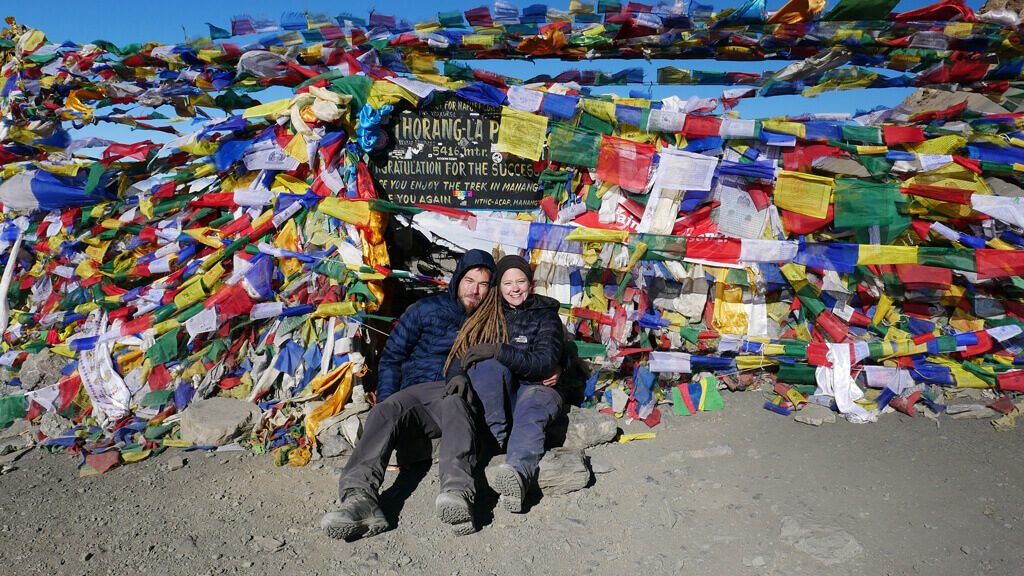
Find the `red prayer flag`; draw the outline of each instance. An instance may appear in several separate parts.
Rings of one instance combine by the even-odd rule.
[[[1012,250],[984,249],[977,249],[975,253],[976,259],[976,266],[979,279],[988,279],[1024,275],[1024,252]]]
[[[630,190],[639,191],[646,187],[655,147],[650,145],[604,135],[602,139],[600,150],[597,170],[598,178],[603,181],[613,183]]]
[[[887,146],[892,146],[900,144],[922,142],[926,140],[926,136],[921,128],[913,126],[884,126],[882,127],[884,141]]]

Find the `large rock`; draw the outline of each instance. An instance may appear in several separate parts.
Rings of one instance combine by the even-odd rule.
[[[54,412],[48,412],[43,414],[40,420],[39,431],[48,438],[56,438],[61,436],[70,431],[75,426],[71,421]]]
[[[998,196],[1017,197],[1024,197],[1024,189],[1008,181],[993,177],[985,177],[984,180],[994,194]]]
[[[352,448],[341,432],[340,425],[326,430],[321,430],[317,435],[317,442],[322,456],[326,458],[331,458],[346,455]]]
[[[999,10],[1008,10],[1018,14],[1024,13],[1024,0],[987,0],[979,12],[982,13]]]
[[[568,417],[568,427],[566,431],[564,446],[568,448],[584,449],[612,441],[618,433],[617,423],[614,417],[589,409],[581,409],[574,406],[570,410]]]
[[[543,494],[565,494],[585,488],[589,485],[591,478],[591,472],[587,464],[583,450],[570,448],[554,448],[546,453],[539,465],[537,484]]]
[[[355,441],[357,441],[361,430],[361,422],[356,414],[343,421],[337,422],[329,427],[320,429],[316,436],[321,455],[326,458],[342,456],[351,452]]]
[[[867,178],[871,176],[870,172],[859,162],[853,158],[825,156],[816,159],[812,161],[812,165],[815,169],[835,175],[846,175],[856,177]]]
[[[898,106],[898,110],[902,111],[911,116],[915,114],[933,111],[944,110],[960,104],[966,101],[967,110],[980,114],[1006,114],[1007,110],[984,95],[972,92],[950,91],[928,88],[920,88],[912,94]]]
[[[214,397],[194,403],[182,413],[181,424],[181,439],[200,445],[214,445],[219,446],[227,443],[235,437],[250,431],[260,418],[260,411],[255,405],[245,401],[220,397]]]
[[[61,372],[68,362],[68,358],[52,353],[47,348],[29,355],[20,368],[19,377],[24,390],[29,391],[57,383],[61,376]]]
[[[826,423],[832,424],[836,422],[836,414],[827,407],[816,404],[809,403],[797,412],[794,418],[795,421],[815,426],[819,426]]]

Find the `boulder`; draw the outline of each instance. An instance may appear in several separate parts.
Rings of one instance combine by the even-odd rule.
[[[799,422],[815,426],[819,426],[826,423],[832,424],[836,422],[836,415],[832,410],[827,407],[811,403],[806,405],[797,412],[793,419]]]
[[[827,156],[820,157],[812,161],[812,166],[816,169],[834,175],[846,175],[855,177],[868,178],[872,175],[859,161],[849,157],[838,157]]]
[[[49,438],[54,438],[59,437],[68,432],[74,427],[74,424],[68,419],[54,412],[46,412],[41,417],[39,427],[41,433]]]
[[[23,390],[30,391],[57,383],[61,376],[61,372],[68,362],[67,358],[53,353],[45,348],[37,353],[29,355],[20,368],[19,377]]]
[[[966,101],[967,110],[980,114],[1005,114],[1009,111],[982,94],[958,91],[950,91],[931,88],[920,88],[912,94],[899,105],[898,110],[912,116],[916,114],[947,109],[960,104]]]
[[[338,457],[346,454],[350,452],[352,448],[351,444],[347,440],[342,430],[343,422],[322,430],[317,433],[317,441],[321,455],[326,458]]]
[[[595,410],[572,407],[568,415],[568,426],[566,432],[564,446],[568,448],[584,449],[612,441],[618,433],[618,427],[615,418],[607,414],[600,413]]]
[[[571,448],[554,448],[546,453],[539,465],[537,483],[542,493],[546,495],[557,494],[565,494],[579,490],[588,486],[592,476],[585,457],[583,450]]]
[[[249,432],[260,420],[260,412],[257,406],[246,401],[220,397],[215,397],[193,403],[182,413],[181,424],[181,438],[197,445],[223,445],[239,435]]]
[[[1019,14],[1024,13],[1024,0],[987,0],[979,12],[982,13],[1000,10],[1007,10]]]

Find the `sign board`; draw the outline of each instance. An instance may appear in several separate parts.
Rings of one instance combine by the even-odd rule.
[[[376,186],[390,201],[406,205],[422,203],[461,208],[509,210],[533,210],[537,208],[541,195],[532,161],[495,151],[500,121],[500,108],[485,106],[452,98],[417,110],[407,110],[391,116],[391,141],[387,155],[373,161],[370,167]]]

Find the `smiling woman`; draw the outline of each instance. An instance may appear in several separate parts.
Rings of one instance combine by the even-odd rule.
[[[528,262],[520,256],[509,255],[498,261],[494,274],[499,290],[492,290],[478,310],[462,328],[450,355],[447,373],[449,391],[464,390],[467,378],[484,409],[484,418],[497,445],[506,448],[506,462],[497,467],[494,487],[501,495],[501,502],[509,512],[523,512],[523,500],[536,477],[538,465],[543,454],[547,427],[561,412],[564,401],[563,392],[558,386],[563,364],[564,329],[558,314],[559,303],[554,299],[532,293],[533,272]]]
[[[531,288],[531,284],[525,273],[517,269],[511,269],[504,274],[500,281],[500,288],[501,294],[505,302],[514,307],[520,306],[529,294]]]

